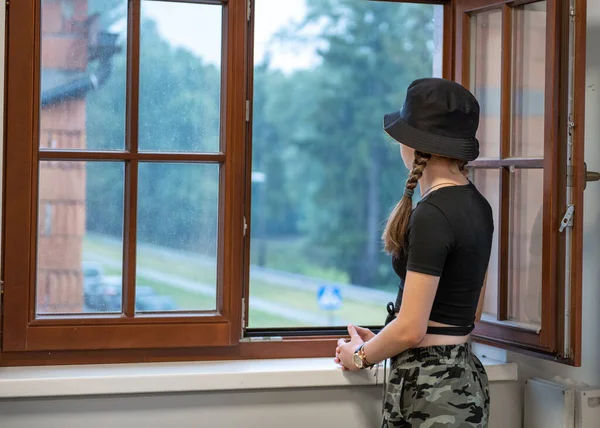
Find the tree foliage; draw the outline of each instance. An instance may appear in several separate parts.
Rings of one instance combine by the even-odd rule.
[[[271,66],[269,57],[255,66],[254,77],[252,168],[266,175],[266,181],[253,183],[252,238],[266,245],[283,237],[295,239],[303,245],[291,247],[288,258],[304,258],[308,264],[320,269],[335,269],[353,283],[372,286],[394,282],[388,257],[381,252],[380,233],[389,209],[401,196],[406,175],[397,147],[382,131],[382,115],[400,107],[407,86],[413,79],[432,75],[433,7],[429,5],[351,0],[308,0],[305,20],[281,34],[283,46],[309,42],[319,46],[317,65],[287,74]],[[140,107],[140,147],[153,150],[215,150],[218,143],[220,70],[189,52],[172,46],[162,38],[153,22],[144,20],[142,32]],[[166,167],[140,168],[140,213],[138,236],[140,240],[183,249],[202,249],[214,255],[214,239],[208,236],[216,230],[216,174],[205,171],[206,166]],[[112,76],[105,86],[88,97],[88,145],[94,149],[122,148],[125,140],[125,55],[120,55],[115,60]],[[88,229],[115,235],[121,230],[116,219],[122,220],[122,206],[107,205],[106,199],[123,183],[118,167],[109,175],[96,166],[96,172],[88,176]],[[318,34],[301,40],[308,27],[319,28]],[[211,233],[197,233],[200,228]],[[263,260],[270,267],[270,258]]]
[[[313,90],[316,106],[309,121],[316,131],[312,137],[301,141],[302,151],[310,154],[311,160],[320,166],[319,181],[314,197],[315,207],[307,214],[311,217],[306,222],[312,245],[329,249],[332,264],[348,273],[353,283],[369,285],[385,280],[390,274],[386,256],[381,253],[380,236],[381,226],[390,207],[401,195],[406,172],[400,161],[396,146],[391,144],[382,131],[382,119],[384,114],[398,109],[406,87],[414,79],[432,74],[432,55],[429,46],[433,37],[433,9],[422,5],[348,0],[310,0],[308,4],[308,14],[302,26],[321,25],[319,34],[321,65]]]
[[[142,24],[139,111],[139,150],[172,151],[176,152],[205,149],[218,152],[220,71],[213,65],[207,65],[187,51],[172,47],[161,38],[154,22],[145,20]],[[215,256],[218,188],[218,167],[214,165],[164,164],[141,163],[139,167],[138,212],[138,240],[186,250],[198,250]],[[104,87],[88,96],[87,111],[88,147],[94,149],[124,149],[126,142],[125,118],[126,108],[126,55],[122,53],[115,57],[112,75]],[[123,222],[123,205],[115,203],[123,193],[123,166],[89,163],[88,168],[88,230],[120,236]]]

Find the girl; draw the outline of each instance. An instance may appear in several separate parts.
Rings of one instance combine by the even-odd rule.
[[[410,171],[403,197],[389,217],[383,236],[385,250],[391,254],[393,267],[400,279],[399,292],[395,304],[389,303],[387,325],[376,335],[368,329],[349,326],[350,341],[339,340],[335,361],[347,370],[360,370],[391,358],[391,370],[385,396],[382,427],[488,427],[489,397],[487,375],[480,361],[472,354],[468,340],[476,320],[480,317],[485,289],[485,277],[491,251],[493,226],[491,206],[466,177],[465,165],[479,156],[479,143],[475,136],[479,122],[479,104],[473,95],[459,84],[441,79],[429,78],[416,80],[409,86],[402,110],[385,116],[383,129],[400,144],[400,151],[405,164]],[[412,197],[418,183],[422,199],[413,210]]]

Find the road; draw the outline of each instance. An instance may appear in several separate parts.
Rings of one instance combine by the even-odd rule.
[[[283,306],[257,297],[250,297],[249,304],[251,309],[259,310],[267,314],[314,326],[329,325],[331,321],[327,316],[320,316],[311,312]],[[137,269],[138,274],[150,280],[159,282],[181,290],[201,294],[207,296],[216,298],[216,290],[215,285],[204,284],[152,269],[146,268]],[[122,267],[121,263],[110,258],[87,252],[86,255],[87,258],[110,268],[120,269]],[[344,320],[337,319],[336,321],[343,325],[349,323]]]
[[[304,290],[316,295],[318,288],[325,283],[339,287],[343,296],[352,300],[377,304],[384,308],[387,303],[391,301],[395,301],[396,295],[392,293],[358,285],[335,283],[307,276],[252,265],[250,271],[250,278],[258,281],[270,283],[279,287],[289,287],[298,290]],[[159,254],[166,259],[172,259],[175,261],[180,261],[186,259],[196,264],[200,263],[212,269],[216,264],[215,258],[194,253],[157,246],[149,244],[138,243],[138,248],[142,250],[146,249],[152,253]],[[120,247],[122,245],[120,241],[110,237],[89,234],[94,240],[103,241],[110,245],[116,245]]]

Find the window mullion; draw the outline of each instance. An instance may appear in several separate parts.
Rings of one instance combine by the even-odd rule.
[[[500,156],[502,160],[510,157],[511,131],[511,100],[512,86],[511,82],[512,72],[512,10],[506,3],[502,8],[502,47],[501,70],[501,122],[500,126],[501,134],[501,151]]]
[[[237,344],[241,336],[242,325],[243,267],[244,253],[236,250],[244,246],[244,219],[245,159],[247,124],[246,117],[247,83],[245,45],[247,30],[247,11],[245,2],[228,2],[224,9],[223,20],[224,63],[222,92],[225,96],[221,115],[224,124],[222,136],[221,151],[225,153],[225,160],[221,168],[219,199],[220,214],[219,221],[219,236],[217,278],[217,311],[228,320],[228,336],[229,344]]]
[[[512,56],[512,10],[506,3],[502,8],[502,31],[501,88],[500,159],[510,158],[511,134],[511,92]],[[509,168],[503,167],[500,172],[500,197],[499,236],[500,250],[498,254],[499,259],[498,298],[498,305],[497,312],[499,320],[506,320],[508,316],[508,303],[509,295],[508,291],[509,265],[508,255],[510,216],[510,194],[511,176]]]
[[[127,56],[127,101],[126,134],[126,149],[135,156],[126,163],[124,214],[125,229],[123,252],[123,299],[122,306],[125,316],[132,318],[135,314],[136,256],[137,225],[138,161],[136,157],[138,150],[139,124],[139,92],[140,42],[141,0],[130,0],[128,6],[127,33],[128,37]]]
[[[500,204],[499,223],[498,228],[499,232],[498,271],[498,295],[497,320],[508,320],[508,300],[509,296],[508,289],[509,267],[509,253],[508,249],[510,232],[509,230],[510,224],[510,186],[511,176],[510,169],[503,166],[500,170]]]

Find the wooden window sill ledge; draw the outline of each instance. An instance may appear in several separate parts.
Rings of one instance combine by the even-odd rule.
[[[126,364],[82,366],[31,367],[0,368],[0,398],[75,396],[125,394],[166,393],[233,390],[250,390],[292,388],[302,388],[381,385],[383,377],[383,367],[379,368],[377,375],[375,369],[356,373],[346,373],[334,365],[331,358],[306,358],[296,359],[225,361],[172,363]],[[489,375],[490,382],[517,381],[517,365],[483,358],[483,362]]]

